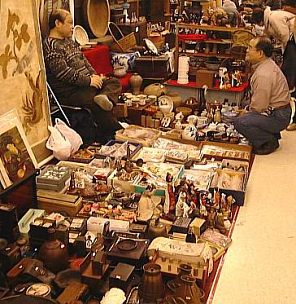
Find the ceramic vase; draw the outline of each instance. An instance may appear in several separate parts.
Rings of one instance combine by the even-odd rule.
[[[67,268],[68,264],[68,258],[69,258],[67,249],[65,245],[60,241],[55,238],[55,229],[53,228],[49,228],[48,231],[48,236],[49,234],[48,240],[44,242],[40,248],[39,253],[39,259],[43,261],[46,267],[54,273],[56,273]]]
[[[133,94],[136,95],[140,94],[141,87],[143,80],[143,78],[137,73],[135,73],[131,76],[130,81],[130,86],[131,84]]]
[[[144,272],[141,283],[139,287],[139,295],[141,299],[145,302],[154,303],[159,299],[161,299],[164,295],[164,287],[161,272],[161,266],[157,264],[153,263],[148,263],[143,266],[143,268]]]

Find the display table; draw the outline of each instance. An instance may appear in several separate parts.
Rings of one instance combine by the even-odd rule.
[[[229,89],[219,89],[219,87],[214,87],[207,90],[206,100],[210,102],[214,102],[215,100],[220,101],[224,101],[222,100],[228,99],[230,103],[235,103],[240,106],[245,94],[248,89],[249,85],[248,83],[244,83],[238,87],[233,87]],[[197,97],[198,99],[200,93],[200,89],[202,89],[203,85],[195,82],[191,81],[187,84],[181,84],[177,83],[177,80],[169,80],[165,82],[165,83],[168,88],[172,91],[176,92],[181,95],[182,99],[185,100],[190,97]]]

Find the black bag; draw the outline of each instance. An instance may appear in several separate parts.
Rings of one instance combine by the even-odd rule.
[[[82,138],[83,142],[83,146],[87,146],[97,141],[97,136],[98,132],[97,127],[93,119],[91,112],[87,109],[86,108],[82,109],[69,109],[63,108],[69,120],[71,128],[73,128]]]
[[[296,44],[294,39],[294,35],[288,42],[283,55],[283,62],[281,68],[287,80],[289,87],[290,90],[294,88],[296,85]]]

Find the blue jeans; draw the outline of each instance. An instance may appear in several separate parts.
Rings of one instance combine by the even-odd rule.
[[[278,109],[279,110],[274,110],[270,115],[266,116],[257,112],[249,112],[241,116],[234,119],[234,125],[237,131],[247,138],[256,150],[261,147],[268,142],[272,142],[277,141],[280,137],[280,132],[285,129],[288,125],[290,120],[291,112],[291,108],[289,107]]]

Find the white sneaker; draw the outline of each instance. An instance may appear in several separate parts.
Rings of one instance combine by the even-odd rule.
[[[111,111],[113,107],[113,104],[109,99],[107,95],[99,94],[101,95],[96,95],[94,98],[94,102],[98,105],[104,110],[107,111]]]

